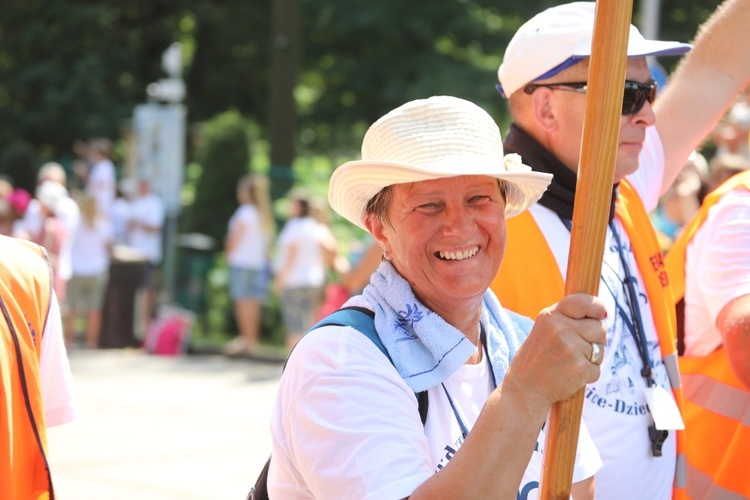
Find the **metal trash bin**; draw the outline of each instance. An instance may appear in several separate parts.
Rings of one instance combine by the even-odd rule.
[[[185,233],[177,236],[176,243],[178,250],[177,282],[175,297],[176,303],[202,317],[207,312],[207,299],[206,295],[208,274],[214,265],[216,243],[215,239],[207,235],[199,233]]]

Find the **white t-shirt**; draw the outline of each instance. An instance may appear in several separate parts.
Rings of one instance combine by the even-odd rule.
[[[94,196],[97,200],[98,208],[101,213],[108,215],[110,214],[112,203],[116,195],[116,175],[115,168],[110,159],[103,159],[92,166],[88,179],[86,188],[88,193]]]
[[[62,221],[65,231],[65,237],[62,242],[58,256],[56,275],[59,279],[68,280],[72,275],[72,236],[75,232],[80,221],[80,212],[77,202],[68,196],[64,196],[59,202],[56,207],[55,216]],[[14,235],[19,235],[25,233],[32,235],[38,234],[42,230],[43,218],[38,200],[34,198],[30,201],[23,219],[23,224],[15,229]]]
[[[58,257],[57,274],[61,279],[68,280],[72,275],[72,250],[73,240],[72,235],[74,235],[80,222],[80,209],[74,199],[66,196],[57,204],[55,216],[62,220],[66,232],[66,236],[61,245]]]
[[[123,244],[128,241],[128,223],[130,218],[131,206],[131,202],[124,198],[118,197],[113,201],[110,213],[110,218],[112,226],[113,236],[114,243]]]
[[[296,255],[284,285],[287,288],[319,287],[324,284],[325,276],[325,267],[322,248],[320,243],[319,224],[311,217],[297,217],[287,221],[278,238],[278,252],[276,264],[277,268],[285,263],[291,247],[296,246]]]
[[[707,219],[696,232],[686,251],[685,306],[685,354],[689,356],[706,356],[723,344],[722,336],[716,327],[716,320],[720,312],[731,300],[750,293],[750,191],[736,190],[722,197],[709,211]]]
[[[228,228],[230,235],[235,231],[242,230],[241,237],[232,251],[227,254],[227,261],[230,265],[242,268],[259,270],[265,268],[267,260],[266,246],[267,242],[263,232],[259,213],[256,207],[250,204],[242,204],[235,212],[229,221]]]
[[[394,499],[407,497],[421,484],[450,460],[463,441],[458,423],[441,385],[428,389],[429,404],[426,425],[422,425],[418,411],[417,399],[390,362],[366,336],[347,327],[328,326],[317,329],[306,335],[296,347],[292,359],[305,361],[287,365],[280,384],[271,424],[273,448],[268,484],[271,498],[389,498]],[[492,388],[489,365],[486,360],[477,366],[464,365],[444,382],[463,422],[470,432]],[[573,482],[591,477],[602,464],[587,432],[582,425]],[[540,475],[544,436],[541,432],[538,444],[518,491],[520,499],[535,499]],[[362,297],[356,297],[346,305],[370,306]]]
[[[131,220],[152,227],[162,228],[165,218],[164,206],[160,198],[155,193],[150,193],[145,196],[138,197],[132,202],[131,209]],[[152,264],[157,265],[161,262],[162,256],[162,231],[146,231],[138,226],[129,231],[129,245],[143,252]]]
[[[43,333],[39,369],[41,389],[47,428],[67,423],[75,419],[78,414],[78,403],[74,393],[73,380],[63,338],[63,333],[59,307],[57,299],[53,292],[50,308]]]
[[[645,397],[646,382],[639,372],[643,366],[633,335],[618,312],[618,303],[630,319],[624,272],[614,235],[608,227],[606,237],[601,280],[599,286],[599,298],[605,303],[608,315],[605,321],[607,338],[599,381],[586,386],[583,414],[583,418],[605,465],[595,476],[597,497],[613,500],[647,499],[652,500],[671,499],[676,463],[676,445],[675,432],[670,432],[664,444],[662,457],[652,457],[648,428],[653,422]],[[615,224],[631,274],[634,279],[653,370],[656,382],[672,394],[666,370],[661,357],[656,328],[644,286],[642,275],[636,263],[629,239],[617,217]],[[654,126],[647,129],[646,143],[640,157],[640,167],[628,179],[641,196],[647,212],[653,210],[658,202],[665,162],[661,142]],[[555,213],[537,203],[530,210],[550,245],[564,279],[567,271],[570,232]]]
[[[85,222],[81,221],[73,237],[72,256],[73,275],[80,276],[96,276],[108,270],[110,262],[109,255],[109,246],[112,240],[112,231],[110,222],[102,217],[95,219],[93,228]]]

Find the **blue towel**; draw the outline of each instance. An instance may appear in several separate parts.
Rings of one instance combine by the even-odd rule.
[[[416,298],[408,282],[400,276],[390,262],[383,260],[363,292],[363,296],[373,305],[375,312],[375,326],[379,336],[400,375],[414,392],[421,392],[442,382],[469,359],[476,351],[475,346],[461,332],[425,306]],[[532,320],[503,309],[495,295],[489,289],[484,295],[480,320],[487,336],[487,349],[495,378],[498,384],[502,381],[513,357],[533,325]]]

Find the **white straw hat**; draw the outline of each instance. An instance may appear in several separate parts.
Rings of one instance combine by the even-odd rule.
[[[504,156],[501,135],[495,122],[486,111],[468,101],[450,96],[437,96],[408,102],[385,115],[370,126],[363,140],[361,160],[347,162],[336,169],[330,180],[328,197],[331,207],[342,216],[365,230],[363,218],[368,201],[384,188],[391,185],[467,175],[485,175],[505,181],[507,194],[505,216],[510,217],[523,211],[539,199],[551,181],[551,174],[533,172],[530,167],[522,164],[520,156],[513,154]]]
[[[574,2],[550,8],[536,15],[520,27],[507,46],[503,61],[498,71],[498,89],[506,98],[530,82],[549,78],[583,59],[589,58],[591,54],[596,2]],[[678,42],[647,40],[642,36],[636,27],[631,24],[629,34],[627,53],[628,57],[665,56],[681,55],[689,51],[692,45]]]

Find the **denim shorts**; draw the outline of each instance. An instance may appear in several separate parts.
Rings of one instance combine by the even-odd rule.
[[[229,271],[230,293],[233,300],[244,299],[253,299],[264,300],[267,298],[269,290],[269,278],[268,273],[264,270],[244,268],[230,266]]]
[[[291,288],[283,290],[280,303],[282,316],[284,323],[287,332],[305,333],[313,324],[314,319],[321,302],[321,288],[315,287],[306,287],[304,288]]]

